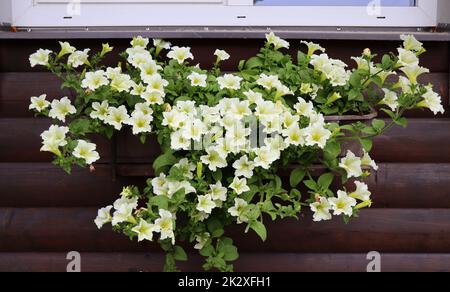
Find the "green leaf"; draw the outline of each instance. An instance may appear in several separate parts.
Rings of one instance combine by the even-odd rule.
[[[246,60],[242,60],[239,62],[238,69],[240,71],[242,71],[243,70],[245,66]]]
[[[91,121],[87,119],[80,119],[73,121],[69,126],[70,132],[75,134],[83,136],[91,132]]]
[[[328,142],[324,149],[324,151],[328,154],[330,158],[334,158],[338,157],[341,153],[341,146],[339,142],[335,141],[330,141],[332,142]]]
[[[349,84],[354,88],[360,88],[361,86],[362,81],[362,77],[358,72],[354,72],[350,77]]]
[[[267,232],[266,228],[264,224],[258,221],[252,221],[249,226],[250,226],[250,228],[254,230],[262,240],[262,241],[266,241],[267,237]]]
[[[226,261],[234,261],[238,259],[239,257],[239,255],[237,247],[232,245],[225,245],[223,248],[224,257],[222,258]]]
[[[293,170],[290,176],[290,184],[293,188],[297,186],[304,178],[306,174],[306,170],[303,168],[298,168],[294,170]]]
[[[173,156],[172,152],[168,152],[158,157],[153,164],[153,167],[155,171],[155,174],[158,175],[162,172],[164,168],[171,166],[177,163],[178,161],[174,155]]]
[[[382,68],[383,70],[387,70],[391,67],[393,62],[391,58],[388,54],[387,54],[383,56],[382,61]]]
[[[360,139],[360,142],[364,149],[365,150],[368,152],[370,152],[373,146],[373,141],[369,138],[363,138],[365,139]]]
[[[317,191],[318,187],[317,183],[315,181],[311,180],[306,180],[308,181],[304,181],[305,186],[309,189],[313,191]]]
[[[408,124],[408,120],[406,118],[402,117],[402,118],[397,119],[396,118],[395,123],[398,125],[404,128],[407,128]]]
[[[332,173],[328,173],[321,175],[318,181],[319,186],[323,188],[324,189],[329,189],[334,179],[334,174]]]
[[[372,125],[374,129],[378,132],[381,132],[384,128],[386,124],[383,120],[375,119],[374,121],[373,119]]]
[[[250,69],[262,67],[263,65],[263,61],[258,57],[252,57],[246,62],[245,67],[246,69]]]
[[[219,237],[223,235],[223,228],[223,224],[217,219],[211,219],[207,221],[207,227],[210,233],[214,236],[212,237]],[[215,236],[213,235],[217,235],[218,236]],[[221,234],[219,235],[217,234]]]
[[[204,246],[202,250],[200,250],[200,254],[205,257],[210,257],[214,255],[215,251],[214,247],[210,244],[206,244],[208,245]]]
[[[173,256],[175,260],[180,261],[187,261],[188,259],[188,257],[186,253],[183,248],[179,246],[175,246],[173,252]]]
[[[165,196],[156,196],[151,198],[150,197],[148,204],[151,206],[155,206],[159,208],[159,209],[163,209],[168,210],[169,198]]]

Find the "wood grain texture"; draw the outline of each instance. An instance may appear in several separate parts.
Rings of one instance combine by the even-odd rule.
[[[240,259],[234,264],[236,272],[366,272],[368,261],[365,254],[322,254],[276,253],[245,253],[240,255]],[[157,253],[81,253],[81,272],[161,272],[164,261],[164,255]],[[66,253],[0,253],[0,272],[66,272],[67,266]],[[381,271],[386,272],[450,272],[450,254],[420,254],[382,254]],[[184,272],[197,272],[202,271],[201,266],[202,259],[194,254],[189,254],[190,262],[178,264]]]
[[[359,217],[347,225],[342,222],[342,218],[336,218],[332,221],[317,224],[313,223],[309,215],[299,221],[293,220],[285,220],[274,223],[267,221],[268,239],[264,244],[255,233],[244,234],[244,226],[235,226],[227,229],[226,234],[232,237],[242,252],[297,252],[340,253],[359,252],[364,253],[369,251],[410,253],[414,252],[435,253],[450,253],[450,210],[429,209],[425,210],[411,209],[394,210],[390,209],[371,209],[362,211]],[[113,233],[108,225],[100,232],[93,222],[97,213],[97,209],[85,208],[64,208],[12,209],[0,209],[1,224],[0,229],[0,252],[63,252],[74,250],[82,252],[158,251],[159,247],[152,244],[137,244],[121,234]]]

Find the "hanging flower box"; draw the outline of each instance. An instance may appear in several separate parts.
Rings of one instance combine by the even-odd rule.
[[[344,62],[330,58],[318,44],[302,42],[307,50],[300,49],[296,59],[282,52],[291,44],[270,32],[265,45],[257,56],[241,61],[236,74],[222,74],[220,67],[230,56],[224,51],[215,51],[216,61],[209,70],[188,64],[194,58],[189,48],[174,46],[162,40],[154,40],[150,49],[148,39],[137,37],[132,40],[130,48],[120,54],[124,61],[116,67],[104,67],[100,61],[113,50],[107,43],[97,55],[89,56],[89,49],[79,50],[64,42],[57,53],[41,49],[30,57],[31,66],[42,65],[64,80],[63,86],[75,91],[75,99],[64,98],[48,102],[45,95],[32,98],[30,108],[38,114],[52,118],[56,123],[42,134],[43,144],[41,150],[55,153],[55,163],[70,172],[72,165],[93,166],[100,157],[95,144],[89,141],[92,134],[100,134],[109,138],[128,127],[141,143],[154,138],[160,146],[161,154],[153,163],[153,170],[148,166],[116,165],[117,174],[135,176],[148,175],[147,187],[126,186],[115,203],[99,210],[95,223],[100,228],[110,223],[116,231],[138,241],[158,241],[167,255],[165,270],[176,271],[176,262],[188,259],[179,241],[190,242],[205,258],[204,268],[230,272],[233,267],[230,263],[238,258],[238,252],[231,238],[226,236],[226,226],[233,224],[242,224],[266,241],[267,233],[263,219],[268,215],[274,220],[299,217],[305,208],[312,210],[314,222],[329,220],[339,215],[347,222],[372,203],[368,185],[363,181],[378,167],[369,155],[373,138],[395,125],[406,126],[405,111],[418,108],[430,108],[434,113],[443,112],[440,98],[431,87],[419,84],[416,77],[429,71],[419,65],[419,56],[426,51],[413,36],[402,36],[404,43],[397,53],[378,58],[367,49],[361,56],[354,58],[358,68],[350,70]],[[389,124],[376,119],[375,106],[379,106],[392,120]],[[386,81],[393,75],[399,75],[395,82]],[[160,57],[167,51],[168,61]]]

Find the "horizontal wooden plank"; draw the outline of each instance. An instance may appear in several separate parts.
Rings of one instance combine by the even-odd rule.
[[[293,220],[266,222],[268,230],[268,240],[263,244],[255,233],[243,234],[244,226],[229,227],[225,233],[235,239],[236,245],[244,252],[275,252],[364,253],[374,250],[386,253],[413,253],[450,253],[450,209],[372,209],[362,211],[359,218],[353,220],[347,225],[339,218],[325,223],[313,223],[309,215],[299,221]],[[99,232],[93,222],[97,210],[86,208],[41,209],[0,209],[0,252],[66,252],[72,250],[83,252],[158,251],[157,245],[147,243],[139,245],[122,235],[112,232],[109,226]]]
[[[171,42],[175,45],[192,47],[192,51],[195,57],[195,64],[199,63],[205,68],[214,63],[215,58],[213,54],[216,48],[226,49],[233,57],[223,65],[224,70],[235,70],[240,60],[254,56],[263,45],[265,41],[258,39],[240,39],[236,41],[231,41],[228,39],[172,39]],[[40,48],[46,48],[56,51],[60,50],[57,40],[5,40],[0,47],[0,72],[23,72],[32,71],[29,65],[28,56]],[[339,58],[351,64],[350,56],[360,56],[362,51],[367,47],[371,48],[373,52],[380,55],[391,52],[396,52],[397,47],[401,44],[399,41],[383,41],[383,42],[371,40],[352,41],[332,40],[315,40],[326,48],[329,55],[335,58]],[[448,52],[449,47],[448,42],[425,42],[428,52],[421,57],[423,65],[429,68],[433,72],[448,72],[449,57]],[[108,39],[108,42],[115,47],[116,54],[111,54],[109,58],[106,60],[106,64],[117,64],[118,60],[115,56],[129,46],[129,39]],[[92,48],[94,53],[96,48],[101,48],[101,41],[96,39],[92,40],[86,39],[71,40],[71,43],[78,48]],[[299,41],[293,40],[290,51],[294,57],[301,45]],[[42,68],[37,68],[34,70],[42,70]],[[439,59],[434,57],[439,55]]]
[[[60,89],[61,82],[54,76],[50,73],[38,72],[33,73],[29,72],[24,72],[20,73],[17,72],[13,73],[0,73],[0,117],[32,117],[33,115],[28,109],[31,96],[37,96],[46,92],[49,100],[66,96],[71,96],[69,91]],[[421,76],[421,82],[424,84],[432,83],[443,98],[444,107],[449,110],[443,115],[439,115],[439,117],[446,117],[450,116],[449,99],[449,77],[448,73],[433,73]],[[434,115],[429,111],[416,110],[406,113],[410,117],[431,117]]]
[[[240,259],[234,263],[236,272],[366,272],[369,261],[366,254],[322,254],[280,253],[245,253],[240,255]],[[164,255],[157,253],[81,253],[81,272],[161,272],[164,261]],[[69,261],[66,259],[67,253],[0,253],[0,272],[66,272]],[[381,254],[381,272],[450,272],[450,254]],[[178,263],[183,272],[201,272],[201,258],[194,254],[189,254],[189,262]]]
[[[450,134],[450,119],[411,119],[408,128],[395,127],[386,134],[375,139],[373,157],[379,162],[445,163],[450,163]],[[51,156],[46,153],[39,152],[41,145],[40,133],[49,127],[50,123],[47,119],[16,119],[0,118],[0,162],[47,162],[51,160]],[[137,138],[128,131],[118,135],[117,142],[117,156],[118,162],[127,163],[150,163],[157,157],[160,152],[159,146],[154,138],[149,138],[146,144],[142,145]],[[109,141],[98,137],[93,141],[98,144],[102,162],[109,161],[111,154],[111,145]]]
[[[97,165],[94,174],[84,169],[74,168],[72,175],[68,175],[58,167],[45,163],[0,163],[0,189],[5,190],[0,197],[0,207],[97,207],[109,204],[118,197],[121,187],[131,184],[143,185],[147,177],[153,176],[152,165],[117,165],[117,171],[118,175],[126,173],[128,177],[119,176],[113,182],[111,166],[105,165]],[[389,164],[382,163],[378,172],[366,181],[373,194],[374,208],[450,208],[450,187],[450,164]],[[354,188],[350,184],[349,189]]]

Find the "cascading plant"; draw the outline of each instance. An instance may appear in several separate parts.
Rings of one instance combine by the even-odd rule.
[[[371,194],[364,180],[378,167],[369,155],[373,139],[395,125],[406,126],[405,111],[418,108],[428,108],[436,114],[444,112],[439,95],[433,91],[432,85],[420,85],[417,78],[430,70],[419,66],[419,56],[425,52],[423,45],[412,36],[400,36],[404,42],[396,54],[388,54],[379,58],[367,48],[360,57],[353,58],[358,66],[350,70],[344,62],[330,58],[322,47],[314,43],[302,42],[307,51],[300,50],[295,59],[282,51],[291,45],[270,32],[266,43],[257,56],[240,62],[236,73],[223,74],[219,66],[231,56],[223,50],[215,51],[216,61],[209,70],[188,64],[194,57],[188,47],[178,47],[159,39],[153,40],[154,47],[149,48],[149,39],[137,37],[132,40],[130,48],[120,54],[123,59],[116,67],[104,67],[101,60],[114,49],[106,43],[97,54],[89,56],[90,49],[78,50],[66,42],[60,42],[61,50],[57,53],[42,49],[30,56],[31,66],[43,66],[62,79],[62,88],[70,89],[75,97],[47,100],[46,94],[31,98],[30,108],[39,116],[51,118],[54,124],[42,134],[43,144],[41,150],[55,153],[54,163],[69,173],[74,165],[96,169],[93,165],[100,157],[89,137],[100,134],[110,138],[117,132],[129,128],[144,144],[149,135],[156,136],[163,152],[153,164],[155,177],[148,179],[146,189],[128,185],[113,204],[99,210],[95,223],[100,228],[110,222],[114,230],[139,241],[158,241],[167,254],[165,271],[177,271],[176,262],[187,260],[187,254],[179,242],[191,242],[205,259],[204,270],[233,271],[232,262],[238,259],[238,249],[226,234],[226,227],[234,224],[243,225],[246,232],[253,229],[265,242],[267,235],[264,221],[298,217],[303,208],[310,208],[314,221],[331,220],[333,216],[342,216],[345,222],[358,215],[360,209],[372,206]],[[393,120],[389,124],[375,119],[370,124],[361,122],[345,123],[329,122],[329,115],[361,115],[369,113],[375,107],[387,114]],[[355,153],[346,148],[347,141],[355,141],[362,145],[362,153]],[[283,180],[279,173],[291,171],[289,179]],[[318,165],[323,169],[319,176],[313,171]],[[160,56],[167,50],[166,59]],[[341,187],[333,187],[337,182]]]

